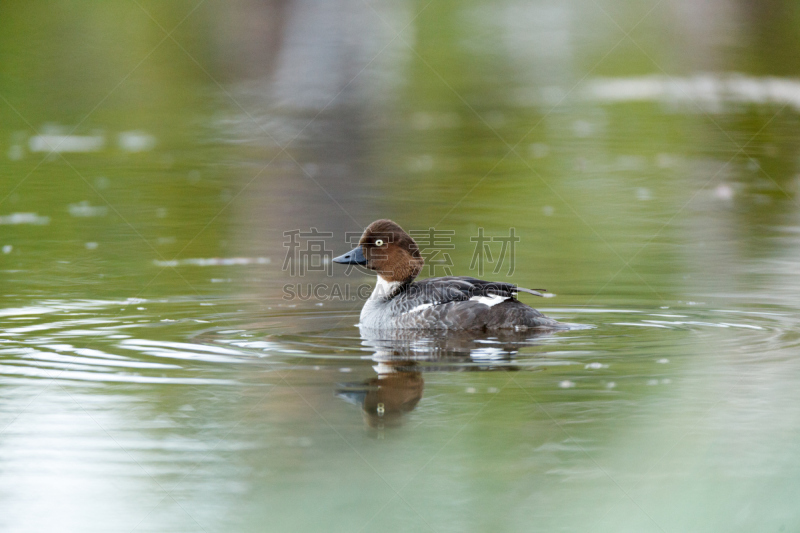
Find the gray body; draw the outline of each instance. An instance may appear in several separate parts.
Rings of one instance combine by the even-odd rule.
[[[539,295],[538,292],[518,287],[512,284],[483,281],[474,278],[449,276],[429,279],[407,284],[389,284],[380,280],[373,294],[361,310],[360,325],[369,329],[484,330],[520,330],[532,328],[561,329],[563,325],[517,300],[514,296],[521,291]]]

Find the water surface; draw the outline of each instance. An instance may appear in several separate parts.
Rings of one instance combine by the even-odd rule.
[[[635,8],[619,2],[471,2],[333,3],[317,6],[301,2],[171,4],[6,6],[0,19],[0,496],[2,531],[655,531],[793,531],[800,527],[798,304],[800,112],[797,10],[788,2],[757,9],[734,3],[653,2]],[[522,300],[575,327],[567,331],[494,335],[371,335],[357,328],[359,311],[375,277],[322,262],[302,273],[287,257],[292,232],[325,232],[325,249],[342,254],[370,221],[386,216],[423,236],[432,228],[439,232],[424,275],[469,275],[549,289],[555,298]],[[492,255],[478,271],[475,238],[484,234]],[[511,230],[518,237],[513,256],[501,249]]]

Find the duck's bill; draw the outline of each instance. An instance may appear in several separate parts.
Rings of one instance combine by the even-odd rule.
[[[361,246],[358,246],[349,252],[337,257],[333,258],[332,261],[336,263],[345,264],[350,264],[365,265],[367,261],[363,254]]]

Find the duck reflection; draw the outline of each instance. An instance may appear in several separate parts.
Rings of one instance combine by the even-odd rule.
[[[379,429],[400,425],[403,415],[413,410],[423,396],[424,382],[421,371],[414,362],[399,361],[395,362],[380,363],[376,368],[378,375],[361,383],[351,384],[345,384],[337,392],[338,396],[360,406],[364,413],[365,421],[369,427]]]
[[[513,365],[514,356],[524,347],[537,345],[537,339],[551,335],[553,331],[496,333],[490,336],[485,333],[467,332],[428,332],[408,330],[393,331],[377,330],[360,327],[362,345],[374,351],[370,358],[376,363],[373,367],[377,375],[363,382],[342,384],[337,391],[337,396],[361,407],[367,425],[371,428],[380,429],[399,426],[405,415],[415,409],[423,395],[424,385],[423,372],[438,371],[487,371],[492,370],[515,371],[519,368]]]

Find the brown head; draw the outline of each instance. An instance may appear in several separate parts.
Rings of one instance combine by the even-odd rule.
[[[414,240],[396,223],[387,219],[381,219],[370,224],[366,229],[361,238],[357,247],[348,253],[333,259],[334,262],[346,264],[361,264],[377,272],[386,282],[411,282],[419,273],[424,265],[424,261]]]

